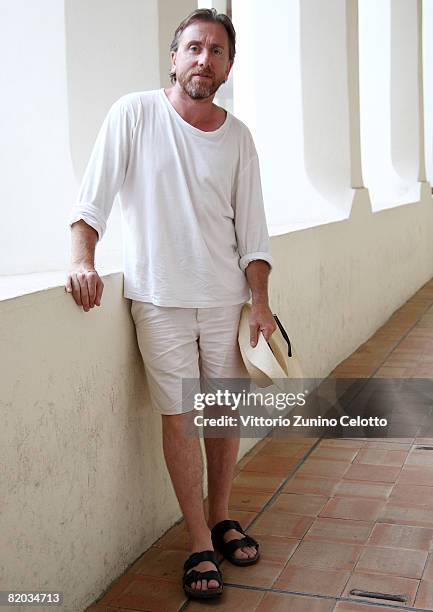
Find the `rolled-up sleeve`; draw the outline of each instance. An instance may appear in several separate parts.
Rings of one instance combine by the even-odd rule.
[[[234,201],[235,217],[234,219],[238,250],[240,256],[239,265],[243,272],[251,261],[258,260],[265,260],[272,269],[273,263],[269,248],[269,238],[266,221],[260,177],[259,161],[256,152],[238,175]]]
[[[99,132],[83,177],[77,199],[71,210],[68,220],[70,226],[75,222],[81,219],[96,230],[100,241],[106,231],[106,224],[112,208],[115,197],[122,186],[125,178],[132,144],[134,122],[123,97],[113,104],[106,117]]]

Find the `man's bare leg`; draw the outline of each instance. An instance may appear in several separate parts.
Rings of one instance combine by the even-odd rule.
[[[239,437],[232,434],[228,437],[204,437],[207,461],[209,515],[208,524],[211,529],[216,523],[230,518],[228,507],[233,478],[234,470],[238,454],[240,442]],[[236,550],[234,554],[237,558],[246,558],[255,556],[256,552],[256,547],[247,546]],[[224,534],[224,541],[243,538],[245,536],[232,528]]]
[[[203,463],[199,438],[195,436],[184,436],[184,428],[186,420],[191,418],[192,412],[178,415],[162,415],[163,435],[163,447],[165,459],[175,492],[181,508],[190,537],[191,545],[191,552],[197,552],[205,550],[213,550],[209,527],[206,522],[203,505]],[[202,589],[215,588],[220,586],[216,580],[192,582],[192,588]],[[215,565],[208,561],[203,561],[193,568],[200,571],[216,570]]]

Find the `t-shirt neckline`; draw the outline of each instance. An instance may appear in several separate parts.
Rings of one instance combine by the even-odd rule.
[[[164,101],[170,112],[179,123],[187,129],[196,134],[206,138],[212,138],[221,134],[226,131],[226,130],[231,118],[230,112],[226,110],[226,117],[224,123],[220,127],[215,130],[209,131],[205,131],[195,127],[183,119],[181,115],[177,111],[171,103],[166,94],[164,88],[161,88],[159,91]]]

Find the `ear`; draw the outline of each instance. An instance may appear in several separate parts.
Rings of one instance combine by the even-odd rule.
[[[228,68],[227,68],[225,76],[225,81],[227,81],[230,73],[233,66],[233,62],[229,62]]]
[[[176,57],[177,53],[175,51],[171,51],[170,54],[171,61],[172,67],[172,69],[174,69],[176,65]]]

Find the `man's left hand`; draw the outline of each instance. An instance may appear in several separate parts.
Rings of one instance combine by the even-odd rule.
[[[277,327],[271,311],[267,304],[253,304],[251,308],[249,317],[250,337],[250,343],[253,348],[257,345],[259,332],[262,332],[266,341],[268,341],[270,337]]]

